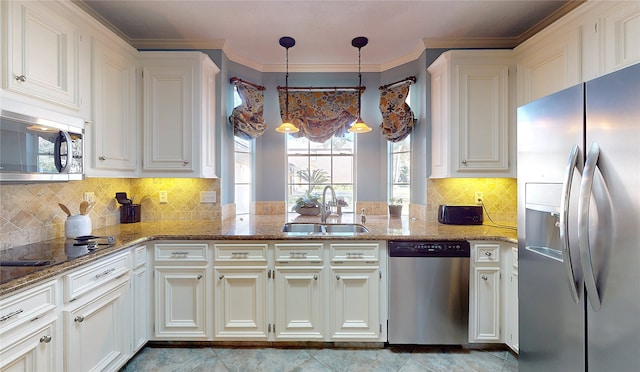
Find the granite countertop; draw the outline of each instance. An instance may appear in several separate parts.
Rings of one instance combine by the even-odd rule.
[[[33,267],[0,267],[0,296],[57,275],[105,256],[151,240],[433,240],[491,240],[517,243],[517,230],[484,225],[466,226],[443,225],[438,223],[414,220],[406,217],[396,219],[385,216],[368,216],[365,225],[368,229],[368,233],[330,235],[318,233],[284,233],[280,231],[285,222],[319,222],[319,217],[306,217],[294,215],[262,215],[258,216],[245,216],[219,221],[177,221],[143,222],[128,224],[120,224],[92,230],[92,236],[114,236],[115,244],[90,251],[80,252],[71,239],[60,238],[38,243],[40,249],[46,249],[49,255],[60,257],[53,266]],[[1,260],[17,259],[29,254],[26,248],[17,247],[0,252]],[[353,223],[353,215],[347,217],[328,218],[327,223]],[[29,249],[33,249],[33,243]]]

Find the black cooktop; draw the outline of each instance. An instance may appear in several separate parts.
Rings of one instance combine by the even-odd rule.
[[[50,267],[87,255],[91,254],[101,248],[112,246],[113,242],[94,240],[77,241],[72,239],[68,239],[64,241],[59,240],[45,241],[22,246],[15,247],[0,251],[0,284],[13,280]]]

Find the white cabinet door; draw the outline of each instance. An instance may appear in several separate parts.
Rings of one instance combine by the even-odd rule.
[[[324,336],[324,297],[322,267],[277,267],[275,271],[275,312],[274,329],[276,340],[322,340]]]
[[[7,41],[10,47],[6,48],[6,64],[3,87],[8,90],[76,110],[80,109],[79,85],[80,35],[78,27],[71,21],[62,16],[44,2],[7,1],[2,4],[4,8],[3,27],[7,33]]]
[[[108,176],[133,177],[137,175],[139,143],[139,125],[137,117],[136,70],[136,57],[127,49],[121,46],[94,38],[93,47],[93,122],[86,129],[86,133],[89,139],[90,146],[88,146],[90,163],[87,172],[87,176]]]
[[[364,266],[360,267],[331,268],[332,277],[331,300],[329,306],[331,328],[330,332],[332,341],[350,340],[355,341],[379,338],[381,326],[379,313],[380,285],[379,270],[377,266]]]
[[[220,339],[253,340],[266,340],[268,336],[267,327],[267,299],[266,295],[267,277],[267,267],[215,267],[215,337]]]
[[[506,307],[507,317],[505,341],[510,348],[517,353],[519,350],[519,335],[518,331],[519,327],[518,322],[519,301],[518,294],[518,247],[507,247],[507,250],[510,250],[511,257],[510,268],[510,274],[507,286]]]
[[[431,75],[432,113],[432,178],[454,177],[508,177],[516,174],[510,163],[510,157],[514,150],[510,124],[511,120],[509,92],[509,72],[511,56],[509,51],[483,50],[474,51],[451,51],[443,53],[428,69]]]
[[[148,302],[149,296],[148,273],[145,266],[141,266],[133,271],[132,280],[132,304],[133,306],[132,311],[133,315],[132,319],[133,325],[133,353],[137,352],[141,347],[145,345],[148,339],[148,323],[150,318]]]
[[[130,320],[126,305],[126,291],[129,281],[125,281],[107,292],[75,308],[64,312],[65,327],[65,370],[72,371],[83,371],[116,370],[128,360],[129,356],[128,349],[130,341]]]
[[[544,30],[515,49],[517,64],[517,83],[518,87],[517,102],[518,107],[537,99],[577,84],[582,81],[581,74],[582,69],[581,52],[581,36],[577,27],[569,26],[563,27],[558,26]]]
[[[470,335],[469,342],[499,342],[500,338],[501,310],[500,309],[501,302],[500,277],[500,267],[480,267],[473,268],[470,284],[470,322],[469,327]]]
[[[170,174],[175,177],[215,177],[214,170],[215,117],[214,108],[215,76],[219,70],[207,56],[198,52],[146,52],[141,54],[143,67],[143,170],[146,175],[153,175],[155,171],[159,175]]]
[[[630,1],[626,2],[621,2],[602,16],[601,39],[602,44],[601,53],[604,63],[604,74],[609,73],[631,65],[640,61],[640,4],[636,1]]]
[[[41,327],[17,340],[10,340],[4,339],[0,353],[0,370],[7,372],[28,372],[53,371],[57,369],[56,361],[58,357],[56,354],[56,348],[59,340],[56,334],[56,322],[54,321]]]
[[[155,334],[156,338],[199,339],[207,338],[206,325],[206,312],[207,296],[205,283],[207,279],[205,267],[155,267],[155,292],[156,296],[155,305]]]

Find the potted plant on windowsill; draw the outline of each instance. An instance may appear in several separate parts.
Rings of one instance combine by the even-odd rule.
[[[403,200],[402,198],[394,198],[392,197],[389,202],[389,213],[390,217],[401,217],[402,214]]]
[[[295,212],[302,215],[306,215],[315,216],[320,214],[321,208],[320,196],[318,194],[312,193],[316,185],[320,185],[327,182],[328,178],[325,171],[321,169],[316,169],[312,171],[308,169],[297,170],[296,174],[301,180],[308,183],[308,189],[303,196],[297,199],[295,204],[292,209]]]

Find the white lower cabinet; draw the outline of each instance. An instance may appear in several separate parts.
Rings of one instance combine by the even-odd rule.
[[[297,267],[277,267],[274,272],[275,292],[275,311],[273,327],[276,340],[323,340],[325,336],[324,327],[324,272],[323,267],[311,267],[299,266]]]
[[[500,306],[501,302],[500,279],[500,267],[477,267],[473,269],[470,284],[470,303],[472,316],[470,320],[470,342],[499,342],[500,338],[500,325],[501,315]]]
[[[378,340],[381,330],[381,322],[379,314],[380,282],[378,266],[370,267],[356,267],[332,268],[331,272],[332,278],[331,300],[329,306],[331,313],[331,339],[335,341],[344,340],[356,340],[360,341],[368,339]]]
[[[518,250],[517,246],[510,246],[511,253],[510,275],[507,287],[507,299],[506,314],[507,318],[505,343],[515,352],[519,352],[518,311]]]
[[[267,270],[265,266],[259,267],[215,267],[215,337],[221,339],[240,339],[267,340],[267,311],[266,300]]]
[[[149,336],[148,326],[150,317],[149,312],[149,277],[146,265],[147,256],[146,253],[146,246],[142,245],[132,249],[133,257],[133,269],[131,278],[132,298],[131,308],[132,314],[132,353],[136,352],[144,346],[148,340]]]
[[[0,370],[7,372],[27,372],[50,371],[57,370],[56,361],[58,358],[56,354],[56,348],[59,340],[56,334],[56,322],[54,321],[39,327],[33,331],[14,340],[5,339],[0,350]]]
[[[71,272],[63,277],[66,303],[63,311],[65,340],[64,345],[64,369],[70,371],[117,370],[131,357],[130,337],[131,321],[130,312],[129,273],[130,269],[129,252],[124,252]]]
[[[61,344],[61,338],[58,332],[57,299],[57,289],[55,281],[49,281],[0,299],[0,371],[19,371],[23,372],[32,371],[52,371],[61,369],[62,360],[58,355],[58,351]]]
[[[154,335],[155,339],[204,340],[208,339],[209,334],[208,330],[209,316],[207,310],[209,297],[208,292],[208,244],[204,243],[170,242],[172,243],[153,243],[154,256],[155,312]]]

